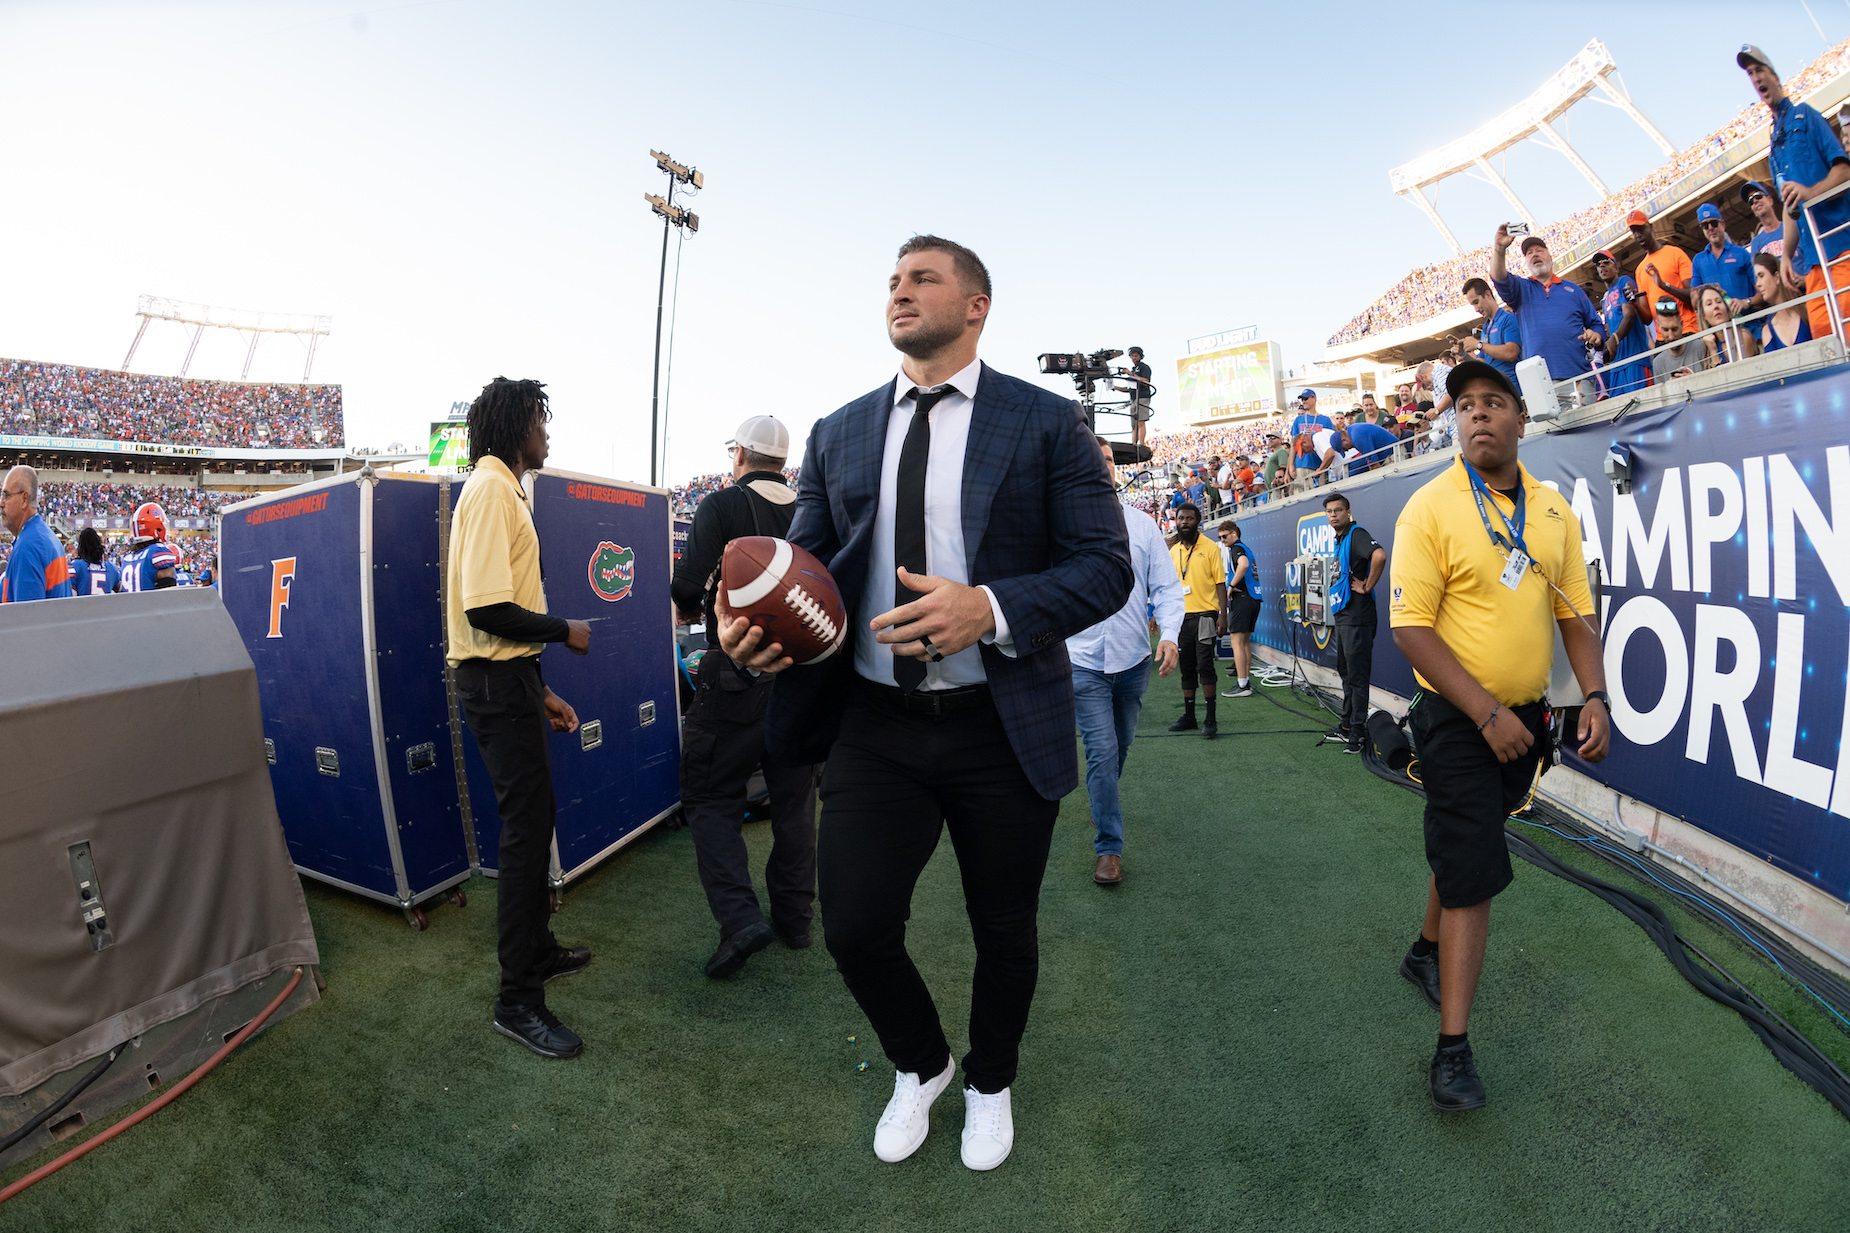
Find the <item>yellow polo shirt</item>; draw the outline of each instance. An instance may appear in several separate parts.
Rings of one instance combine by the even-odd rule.
[[[1461,458],[1411,496],[1398,518],[1390,570],[1390,622],[1393,627],[1431,627],[1485,691],[1506,706],[1522,705],[1542,699],[1550,677],[1556,622],[1574,616],[1574,610],[1531,568],[1514,592],[1500,581],[1507,560],[1486,532]],[[1581,530],[1567,500],[1521,468],[1526,510],[1524,537],[1529,554],[1583,614],[1594,615],[1585,569]],[[1504,516],[1513,519],[1514,503],[1493,490],[1492,498]],[[1490,513],[1492,526],[1504,531],[1495,513]]]
[[[510,601],[539,614],[548,611],[542,582],[538,539],[525,491],[502,460],[486,454],[475,465],[454,510],[448,551],[447,626],[449,645],[447,658],[452,665],[468,658],[504,660],[541,654],[544,644],[518,642],[476,630],[467,620],[465,610]]]
[[[1222,558],[1222,546],[1218,540],[1203,533],[1192,549],[1179,541],[1170,548],[1173,563],[1184,589],[1185,613],[1218,613],[1221,608],[1214,589],[1215,584],[1226,582]]]

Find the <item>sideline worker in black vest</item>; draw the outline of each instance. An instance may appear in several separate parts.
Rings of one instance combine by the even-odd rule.
[[[1341,722],[1324,739],[1343,744],[1345,753],[1361,754],[1366,733],[1372,669],[1372,647],[1378,628],[1378,614],[1373,592],[1385,569],[1388,554],[1367,531],[1354,523],[1348,498],[1334,492],[1324,499],[1326,514],[1336,538],[1338,576],[1332,583],[1332,600],[1343,597],[1334,619],[1338,649],[1337,664],[1344,691]]]
[[[703,608],[710,649],[699,664],[696,693],[684,720],[680,794],[695,845],[698,873],[722,939],[704,969],[711,978],[729,977],[778,933],[793,950],[810,946],[815,893],[815,766],[786,766],[765,756],[764,714],[773,677],[741,669],[719,649],[713,611],[724,547],[735,538],[758,535],[784,538],[792,519],[796,497],[781,474],[790,448],[787,428],[770,416],[748,418],[728,446],[733,462],[734,485],[709,494],[698,507],[670,588],[684,621]],[[772,923],[767,923],[753,888],[746,847],[741,832],[750,776],[762,767],[771,799],[773,847],[765,872]]]

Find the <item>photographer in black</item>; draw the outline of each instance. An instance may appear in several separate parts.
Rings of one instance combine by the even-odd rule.
[[[1148,422],[1153,413],[1150,405],[1153,388],[1151,383],[1152,369],[1144,360],[1144,353],[1141,347],[1133,346],[1126,352],[1131,363],[1126,371],[1133,380],[1131,394],[1132,444],[1141,447],[1145,442]]]
[[[743,670],[720,650],[713,613],[723,551],[732,539],[757,535],[785,537],[793,517],[796,497],[781,473],[790,448],[787,428],[770,416],[754,416],[743,424],[729,446],[734,484],[708,495],[698,507],[670,588],[680,619],[689,623],[704,614],[709,646],[698,667],[695,696],[684,717],[680,796],[695,846],[698,874],[720,932],[720,944],[704,968],[711,978],[729,977],[777,934],[794,950],[810,946],[816,882],[815,765],[789,766],[772,761],[765,752],[764,716],[773,677]],[[753,887],[742,830],[749,778],[762,768],[770,795],[773,847],[764,873],[772,920],[767,924]]]
[[[1388,554],[1367,531],[1354,523],[1348,498],[1339,493],[1332,493],[1323,499],[1327,517],[1334,534],[1337,569],[1330,591],[1338,649],[1337,666],[1343,682],[1342,720],[1324,739],[1343,744],[1345,753],[1362,753],[1369,707],[1373,644],[1378,628],[1378,612],[1373,592],[1385,569]]]

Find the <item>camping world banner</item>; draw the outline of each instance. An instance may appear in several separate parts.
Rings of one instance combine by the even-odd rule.
[[[1615,724],[1612,753],[1598,766],[1567,758],[1573,768],[1804,878],[1842,900],[1850,893],[1850,368],[1839,368],[1527,440],[1520,454],[1531,474],[1569,496],[1582,528],[1586,558],[1600,562],[1603,585],[1599,615]],[[1241,515],[1242,537],[1255,552],[1268,600],[1255,636],[1262,644],[1334,667],[1335,646],[1286,620],[1288,563],[1295,555],[1328,550],[1329,528],[1317,505],[1304,503]],[[1355,519],[1387,547],[1392,579],[1394,521],[1409,494],[1442,472],[1431,469],[1352,489]],[[1375,647],[1375,684],[1409,697],[1417,687],[1383,614]],[[1632,456],[1632,491],[1621,495],[1603,473],[1602,462],[1613,444],[1628,446]]]

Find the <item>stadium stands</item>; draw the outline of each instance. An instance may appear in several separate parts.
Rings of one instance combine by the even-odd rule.
[[[304,385],[200,380],[0,358],[0,433],[41,436],[148,442],[185,446],[316,449],[344,447],[342,397],[339,385]]]
[[[1627,213],[1685,177],[1724,156],[1731,147],[1768,125],[1767,108],[1755,101],[1726,124],[1683,149],[1677,155],[1599,203],[1539,229],[1558,259],[1568,250],[1623,219]],[[1332,347],[1419,323],[1460,305],[1459,289],[1468,277],[1488,277],[1489,251],[1487,244],[1462,256],[1414,269],[1326,341]],[[1802,100],[1850,68],[1850,39],[1836,45],[1784,83],[1789,95]]]
[[[714,473],[693,477],[685,483],[672,489],[671,505],[677,518],[689,519],[706,496],[725,487],[733,479],[729,473]],[[783,473],[787,482],[793,487],[797,484],[801,468],[787,468]]]
[[[158,502],[170,517],[198,517],[216,514],[227,505],[249,498],[249,493],[234,493],[166,486],[147,487],[125,484],[49,481],[41,484],[39,510],[49,519],[79,516],[130,515],[143,502]]]

